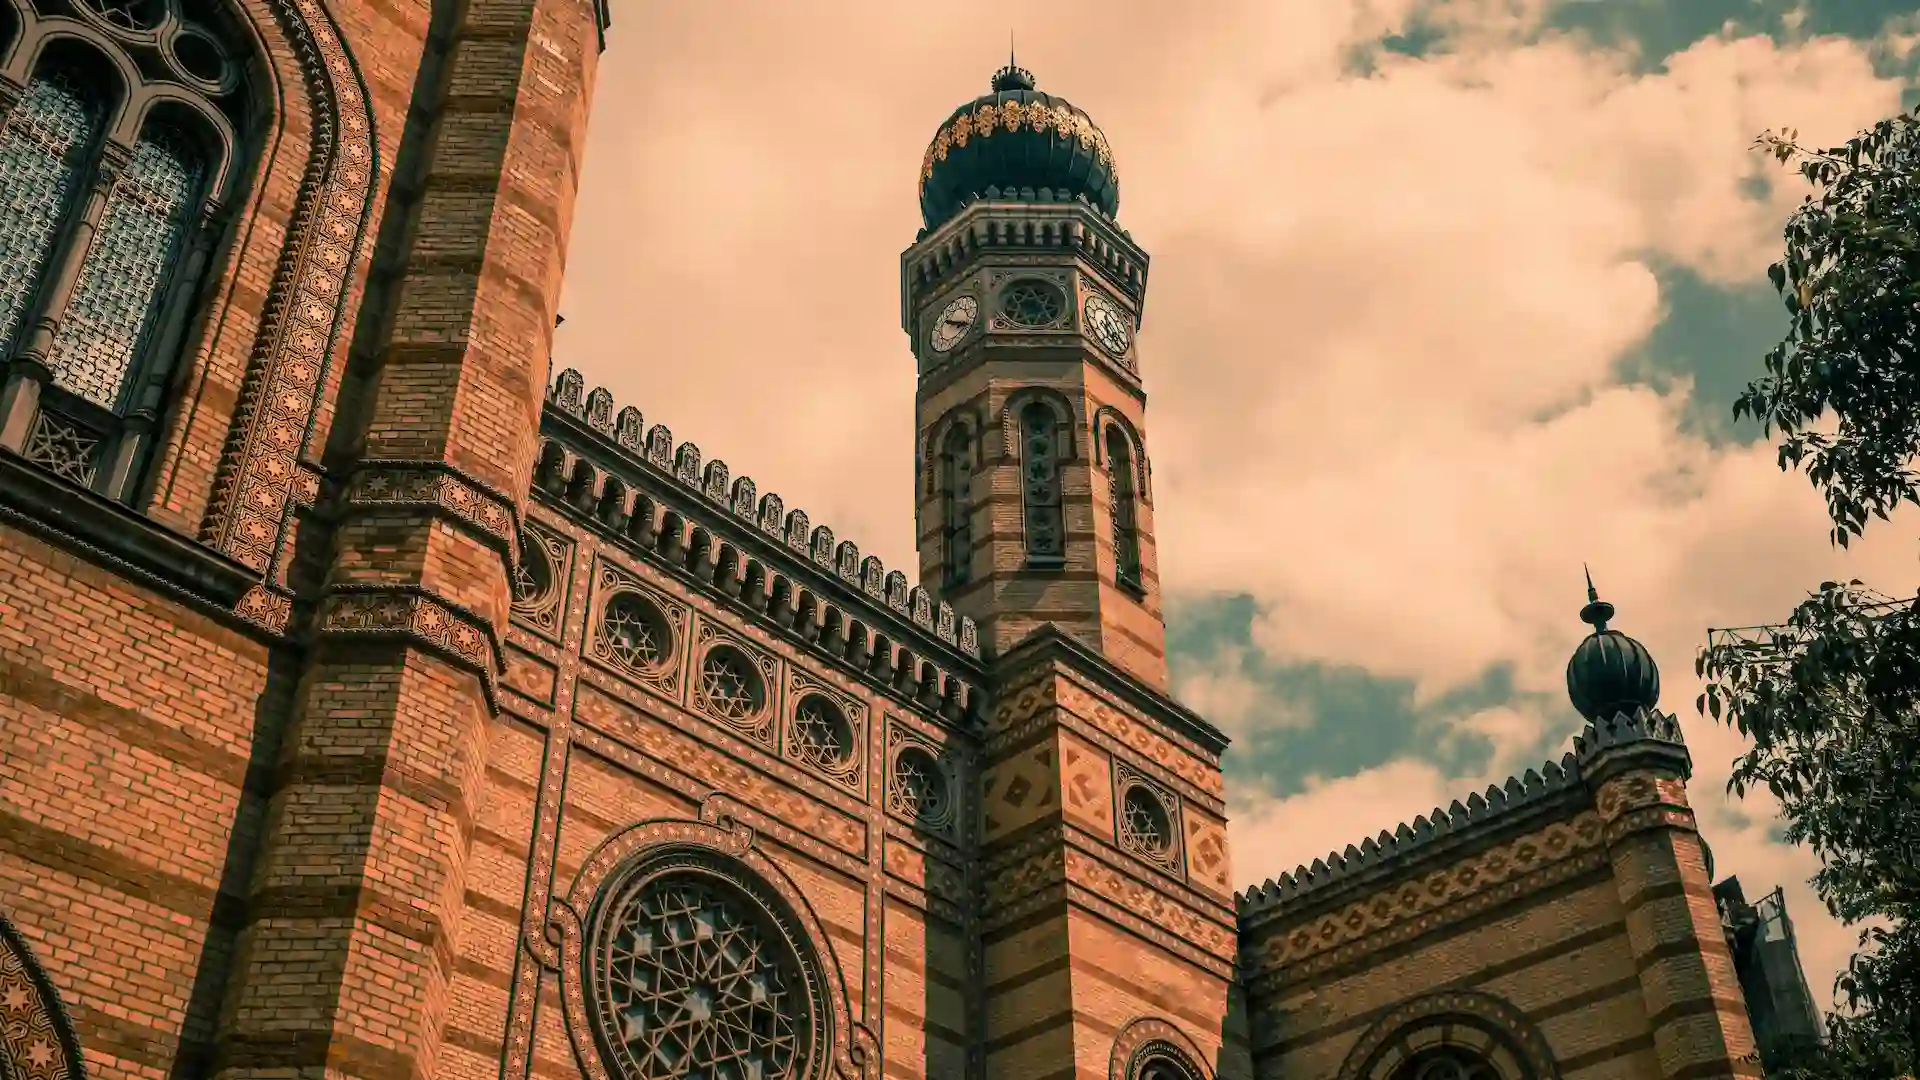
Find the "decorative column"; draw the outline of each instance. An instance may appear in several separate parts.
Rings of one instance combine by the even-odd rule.
[[[1569,697],[1589,722],[1575,744],[1576,758],[1603,820],[1608,855],[1622,905],[1663,1080],[1724,1080],[1763,1077],[1743,995],[1712,893],[1703,847],[1685,791],[1691,763],[1676,718],[1658,711],[1659,675],[1651,656],[1639,642],[1606,626],[1615,609],[1598,599],[1589,580],[1589,602],[1580,614],[1595,630],[1576,651],[1568,666]]]

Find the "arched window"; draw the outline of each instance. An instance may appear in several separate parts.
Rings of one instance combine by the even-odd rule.
[[[1058,566],[1064,559],[1064,533],[1059,462],[1061,433],[1056,415],[1046,403],[1035,401],[1026,405],[1020,413],[1019,422],[1022,443],[1024,526],[1027,557],[1030,565]]]
[[[24,86],[0,71],[0,360],[5,362],[4,392],[0,392],[0,444],[71,482],[124,502],[135,496],[216,236],[213,222],[233,169],[238,133],[249,125],[243,66],[221,42],[245,42],[224,11],[204,10],[191,0],[37,0],[25,23],[11,27]]]
[[[1116,578],[1119,583],[1136,590],[1142,588],[1140,552],[1137,519],[1137,482],[1132,448],[1124,431],[1117,424],[1108,426],[1106,433],[1107,468],[1109,483],[1109,505]]]
[[[956,426],[947,434],[940,457],[940,477],[942,501],[944,585],[950,591],[969,581],[973,553],[971,487],[973,468],[972,436],[964,426]]]
[[[1394,1073],[1393,1080],[1502,1080],[1500,1074],[1485,1057],[1461,1047],[1445,1046],[1414,1056]]]

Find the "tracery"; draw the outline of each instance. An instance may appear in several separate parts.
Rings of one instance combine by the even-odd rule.
[[[190,0],[40,0],[23,21],[0,30],[19,37],[15,69],[0,73],[0,360],[6,361],[6,391],[0,407],[0,444],[70,481],[126,502],[135,494],[215,239],[214,221],[248,116],[244,68],[220,41],[236,37],[225,12],[195,8]]]

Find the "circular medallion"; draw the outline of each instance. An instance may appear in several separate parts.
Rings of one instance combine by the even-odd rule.
[[[1103,349],[1117,357],[1126,353],[1131,341],[1131,318],[1106,296],[1096,293],[1087,298],[1084,307],[1085,325],[1090,337]]]
[[[723,855],[701,849],[680,849],[654,855],[610,883],[594,905],[588,970],[584,974],[598,1041],[611,1074],[621,1080],[797,1080],[812,1075],[814,1056],[828,1041],[822,1037],[818,972],[810,954],[797,943],[792,916],[763,884]]]
[[[1040,329],[1052,326],[1059,322],[1068,309],[1064,292],[1053,282],[1030,278],[1016,281],[1008,285],[999,297],[1002,315],[1009,325],[1025,329]]]
[[[943,354],[951,350],[961,341],[977,319],[978,313],[978,303],[973,296],[960,296],[950,301],[937,317],[929,336],[929,344],[934,352]]]

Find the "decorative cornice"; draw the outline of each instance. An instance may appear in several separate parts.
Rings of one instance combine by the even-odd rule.
[[[397,639],[432,652],[480,676],[490,709],[498,712],[497,679],[505,671],[503,647],[490,620],[464,607],[441,598],[416,585],[338,584],[329,587],[317,625],[317,637],[351,641],[372,638]]]
[[[511,566],[517,564],[519,516],[512,497],[446,462],[387,459],[367,459],[359,462],[349,481],[345,503],[348,508],[387,508],[402,507],[423,509],[475,531],[485,543],[501,552]]]
[[[1354,963],[1362,957],[1486,911],[1504,909],[1532,893],[1607,867],[1605,825],[1594,811],[1435,868],[1421,876],[1409,875],[1356,894],[1340,907],[1317,907],[1311,917],[1250,933],[1243,920],[1240,933],[1243,972],[1250,990],[1261,993],[1278,985]]]
[[[1567,754],[1558,762],[1549,762],[1539,771],[1530,769],[1500,785],[1433,811],[1346,849],[1280,875],[1235,897],[1243,930],[1280,914],[1280,909],[1307,902],[1362,877],[1370,883],[1361,890],[1412,872],[1432,862],[1457,856],[1463,848],[1494,841],[1500,836],[1536,828],[1545,822],[1589,806],[1591,797],[1574,754]]]
[[[920,237],[901,256],[901,329],[913,332],[916,297],[940,289],[974,265],[985,253],[1030,258],[1037,252],[1055,251],[1070,255],[1099,274],[1108,284],[1137,304],[1143,303],[1150,259],[1127,232],[1089,203],[1076,200],[1043,202],[1038,191],[1030,189],[1017,192],[994,192],[991,198],[971,202],[937,229]]]
[[[993,668],[996,685],[1012,685],[1027,682],[1031,671],[1053,662],[1092,682],[1099,691],[1155,720],[1178,737],[1216,757],[1230,744],[1227,736],[1200,715],[1111,662],[1106,657],[1049,622],[1029,633],[995,661]]]
[[[0,449],[0,519],[16,524],[84,557],[174,595],[223,614],[230,614],[259,578],[250,568],[125,506],[62,479],[11,452]]]
[[[675,507],[703,526],[789,572],[850,609],[849,613],[884,627],[897,641],[922,640],[925,650],[947,654],[962,666],[980,659],[976,624],[943,603],[936,604],[925,588],[910,585],[904,573],[887,570],[877,557],[863,555],[854,543],[836,540],[830,527],[813,525],[805,511],[787,509],[778,494],[760,495],[753,479],[732,476],[723,460],[703,461],[700,449],[690,441],[676,444],[665,424],[646,429],[641,411],[629,405],[615,417],[613,395],[602,387],[583,395],[584,381],[578,370],[566,369],[555,379],[542,418],[543,433],[560,437],[577,453],[593,455],[601,472],[614,465],[629,479],[646,481],[654,492],[675,497]],[[567,476],[568,497],[600,509],[609,493],[592,470],[583,475]],[[565,453],[551,443],[541,454],[541,470],[560,466],[554,455]]]

